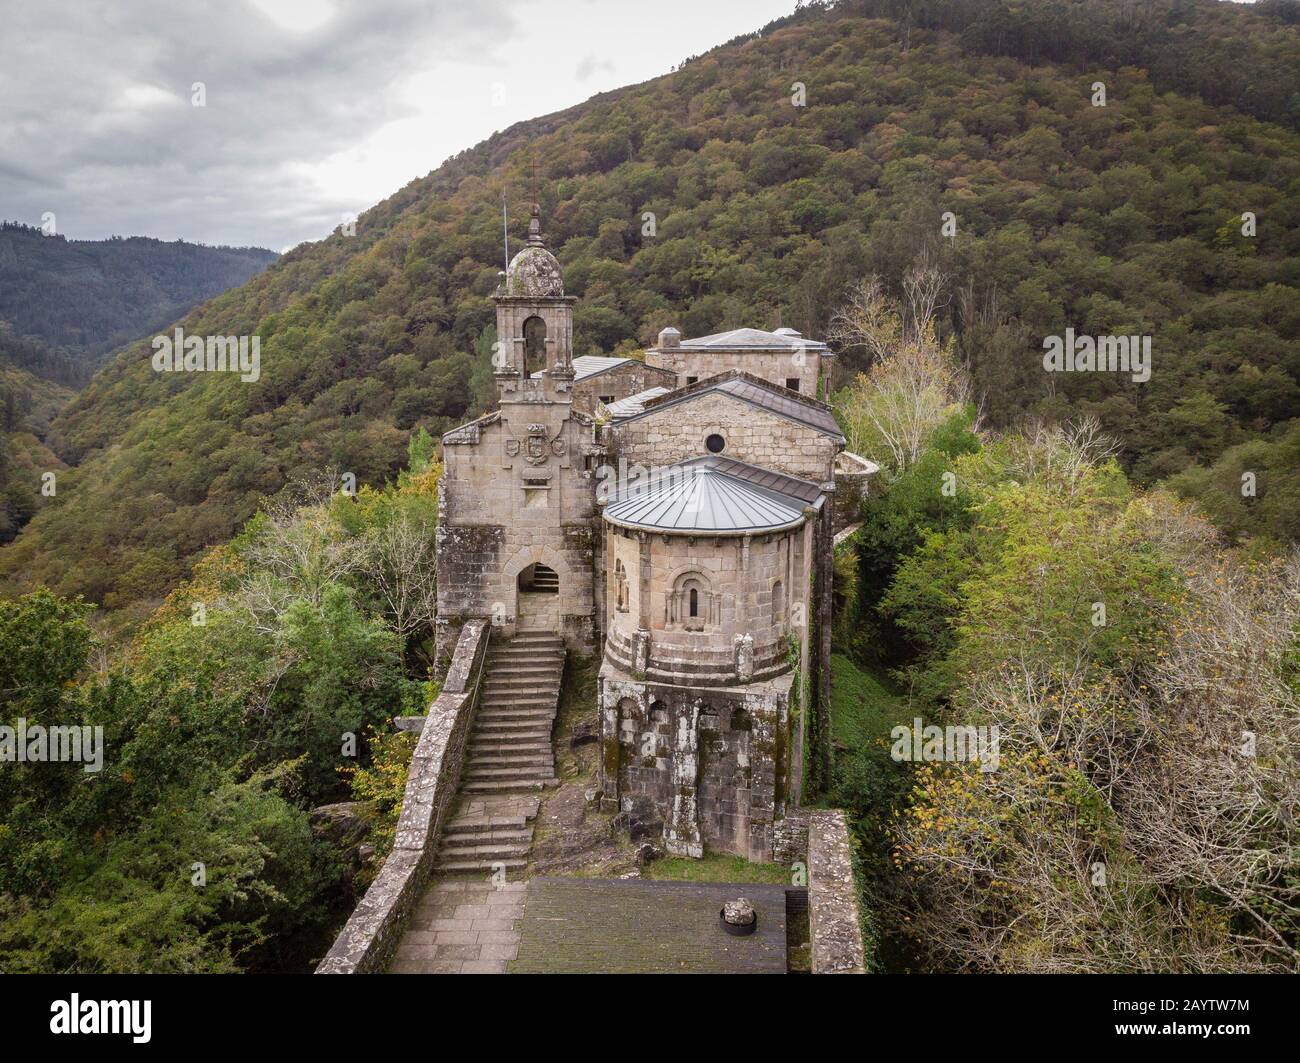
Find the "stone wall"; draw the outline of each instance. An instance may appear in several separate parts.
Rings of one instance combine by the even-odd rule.
[[[784,418],[719,391],[707,391],[695,400],[654,409],[614,427],[608,438],[617,456],[647,468],[661,468],[686,459],[708,455],[705,440],[712,434],[720,435],[726,443],[721,455],[821,484],[832,482],[834,459],[841,446],[839,439]]]
[[[441,648],[445,648],[457,624],[470,617],[490,618],[507,638],[531,622],[521,613],[518,580],[521,570],[540,562],[557,572],[559,627],[570,648],[587,653],[595,648],[594,554],[597,534],[593,475],[585,466],[592,439],[592,420],[562,401],[502,401],[500,412],[448,433],[442,438],[445,470],[440,486],[440,505],[437,541],[438,622]],[[555,631],[552,619],[538,617],[531,626]]]
[[[317,970],[321,974],[373,973],[384,969],[400,938],[404,923],[430,877],[439,836],[457,792],[489,639],[489,625],[481,619],[464,622],[441,693],[430,707],[410,767],[393,850]]]
[[[574,406],[588,413],[594,413],[599,401],[617,401],[656,387],[672,389],[677,386],[676,374],[633,359],[615,368],[575,381],[572,390]]]
[[[806,623],[809,590],[804,527],[765,535],[718,537],[644,534],[610,526],[606,528],[607,564],[617,577],[606,582],[606,649],[628,669],[634,671],[630,651],[639,631],[650,632],[650,657],[644,670],[652,680],[715,684],[765,678],[788,669],[788,638]],[[688,580],[700,587],[698,617],[684,617],[679,587]],[[745,653],[753,668],[750,675],[737,675],[737,639],[749,639]]]
[[[861,932],[857,889],[852,868],[850,835],[844,812],[836,810],[816,810],[809,813],[808,848],[810,929],[812,941],[812,970],[814,974],[865,974],[864,949]]]
[[[796,350],[792,348],[768,351],[755,350],[741,351],[684,349],[679,347],[649,349],[646,355],[646,364],[671,370],[677,377],[676,387],[688,386],[692,379],[703,380],[733,369],[741,370],[784,388],[797,381],[796,391],[808,397],[817,398],[821,355],[818,349],[805,350],[801,359],[796,359]]]
[[[787,717],[792,676],[732,687],[703,689],[646,683],[622,672],[607,659],[598,678],[602,751],[600,774],[603,808],[635,814],[643,822],[660,821],[666,849],[679,855],[702,856],[704,846],[763,862],[773,859],[775,820],[784,813]]]
[[[834,532],[862,522],[862,508],[868,496],[870,480],[879,470],[879,466],[860,456],[844,450],[835,458],[834,471],[836,489],[834,497]]]

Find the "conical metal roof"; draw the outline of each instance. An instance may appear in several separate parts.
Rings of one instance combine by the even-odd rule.
[[[624,485],[604,509],[605,519],[621,526],[657,532],[688,534],[739,534],[779,530],[803,523],[810,501],[772,486],[759,485],[754,479],[774,476],[770,472],[727,459],[708,457],[694,459],[661,469],[652,470]],[[777,475],[769,482],[799,484],[803,495],[811,485]],[[747,470],[755,475],[738,475]]]

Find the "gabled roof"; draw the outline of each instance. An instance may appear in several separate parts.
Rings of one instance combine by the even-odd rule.
[[[817,485],[732,459],[712,455],[688,460],[666,468],[650,471],[644,476],[621,486],[619,493],[604,508],[604,519],[620,526],[655,532],[706,535],[734,535],[776,531],[798,526],[806,519],[806,510],[822,505],[823,497]]]
[[[447,431],[441,438],[444,445],[459,445],[470,444],[475,445],[480,442],[482,429],[501,420],[504,413],[501,409],[497,409]],[[595,426],[595,419],[592,415],[571,406],[567,418],[587,427]]]
[[[605,405],[607,411],[613,419],[627,416],[642,411],[645,402],[669,393],[670,389],[663,387],[653,387],[647,390]]]
[[[572,363],[575,382],[612,370],[633,359],[622,357],[613,357],[584,355],[573,358]],[[532,378],[539,379],[543,376],[542,371],[538,371],[531,374]]]
[[[716,392],[721,392],[757,408],[763,409],[811,428],[844,443],[845,439],[828,405],[806,397],[740,370],[733,369],[645,402],[641,411],[615,419],[613,423],[619,425]]]
[[[628,357],[617,357],[585,355],[573,358],[572,363],[575,382],[605,373],[632,363],[644,365],[640,360]],[[665,370],[658,367],[647,366],[653,372],[658,372],[666,376],[672,375],[670,370]],[[542,371],[535,371],[530,376],[535,379],[541,378]]]
[[[750,328],[741,328],[683,341],[678,344],[681,348],[689,350],[719,349],[780,350],[800,348],[811,351],[824,351],[828,348],[824,342],[806,339],[793,329],[784,328],[771,332]]]
[[[480,429],[501,419],[501,413],[499,409],[483,415],[476,419],[458,426],[444,433],[441,438],[443,445],[478,444],[480,437]]]

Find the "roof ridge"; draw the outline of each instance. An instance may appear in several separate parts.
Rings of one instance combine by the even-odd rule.
[[[641,410],[619,419],[620,425],[713,390],[724,389],[734,398],[804,425],[815,430],[844,440],[844,434],[835,420],[833,406],[785,388],[740,369],[732,368],[646,401]],[[725,387],[729,384],[751,385],[775,400],[769,405]],[[779,408],[782,402],[823,416],[834,428],[832,433],[828,425]]]

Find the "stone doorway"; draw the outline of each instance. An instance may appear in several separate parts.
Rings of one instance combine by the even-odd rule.
[[[558,632],[560,625],[560,611],[559,578],[555,570],[544,564],[537,562],[526,567],[519,574],[517,582],[518,604],[516,613],[518,630]]]

